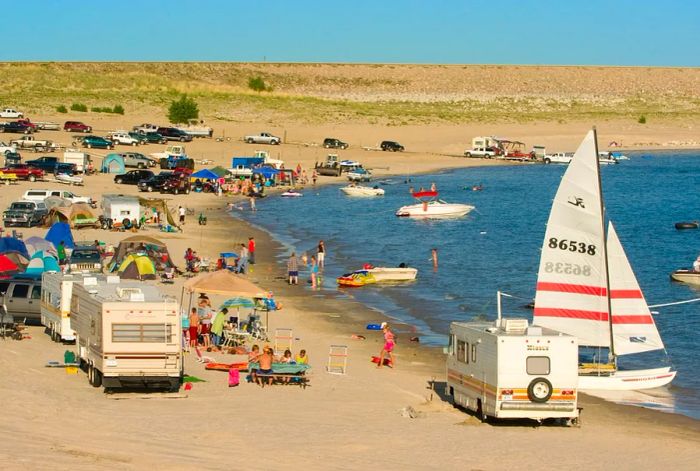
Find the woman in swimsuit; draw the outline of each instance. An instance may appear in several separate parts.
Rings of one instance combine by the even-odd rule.
[[[377,368],[381,368],[384,360],[385,354],[389,356],[388,357],[390,362],[387,366],[392,367],[392,369],[395,364],[395,360],[393,355],[393,351],[395,344],[395,337],[394,333],[390,330],[389,326],[386,322],[382,322],[382,330],[384,335],[385,343],[379,357]]]

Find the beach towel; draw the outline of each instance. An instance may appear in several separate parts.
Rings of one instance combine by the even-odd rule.
[[[228,383],[229,387],[234,387],[239,385],[240,379],[240,373],[238,369],[236,368],[232,368],[230,369],[229,370],[228,379]]]

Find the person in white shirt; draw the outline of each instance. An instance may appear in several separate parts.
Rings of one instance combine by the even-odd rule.
[[[185,220],[186,210],[184,207],[180,206],[178,207],[179,221],[179,222],[184,225],[185,224]]]
[[[696,272],[700,272],[700,256],[698,256],[696,260],[693,263],[693,270]]]

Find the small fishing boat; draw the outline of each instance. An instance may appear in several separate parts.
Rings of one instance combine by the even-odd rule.
[[[354,272],[342,275],[336,279],[337,283],[341,286],[354,287],[358,287],[377,282],[373,275],[366,270],[359,270]]]
[[[403,217],[430,218],[451,218],[464,216],[476,207],[466,204],[448,203],[438,198],[438,191],[418,191],[411,195],[421,202],[417,204],[404,206],[397,210],[396,216]]]
[[[63,173],[55,175],[55,179],[60,182],[65,183],[76,185],[82,185],[84,181],[83,177]]]
[[[281,197],[302,197],[303,195],[302,193],[295,190],[288,190],[281,194]]]
[[[680,269],[671,273],[670,277],[672,280],[696,286],[700,286],[700,272],[688,269]]]
[[[359,185],[348,185],[348,186],[340,188],[340,191],[344,193],[345,195],[355,197],[363,197],[384,196],[386,190],[376,187],[370,187]]]
[[[700,227],[700,223],[697,221],[692,221],[688,222],[681,222],[675,223],[675,228],[678,230],[693,229],[697,229]]]

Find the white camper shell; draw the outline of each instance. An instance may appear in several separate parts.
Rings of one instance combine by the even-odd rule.
[[[74,285],[70,312],[71,326],[76,331],[76,344],[81,365],[87,367],[88,381],[92,386],[110,388],[128,387],[168,389],[172,392],[179,391],[182,375],[182,336],[180,307],[175,299],[164,296],[156,287],[133,281],[117,281],[110,277],[105,281],[94,279],[92,283],[87,280],[81,285]]]
[[[578,420],[579,411],[577,406],[578,370],[578,339],[552,330],[536,326],[528,326],[527,319],[501,319],[495,322],[451,323],[447,361],[447,395],[452,396],[455,404],[472,410],[483,420],[489,417],[498,418],[524,418],[538,420],[553,418]]]

